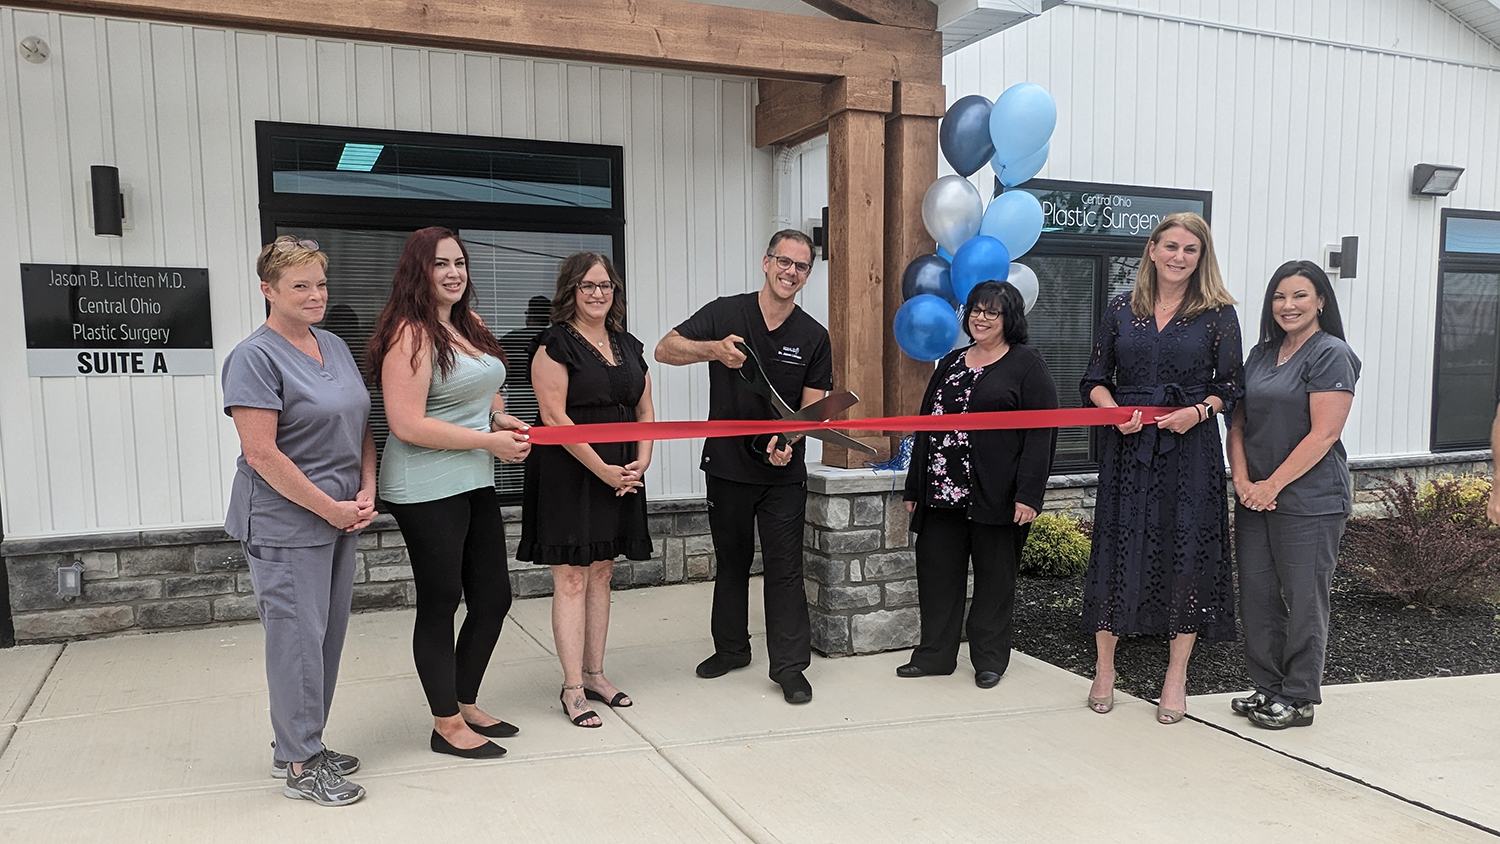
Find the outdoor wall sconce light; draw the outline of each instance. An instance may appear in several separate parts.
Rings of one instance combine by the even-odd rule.
[[[1350,280],[1356,278],[1358,254],[1358,236],[1349,236],[1341,238],[1341,243],[1325,246],[1324,267],[1330,275],[1345,280]]]
[[[120,237],[123,233],[124,209],[124,199],[120,189],[118,168],[111,166],[96,165],[91,167],[91,190],[94,224],[94,231],[97,236]]]
[[[75,598],[80,596],[85,566],[81,560],[75,559],[71,564],[59,567],[57,571],[58,579],[58,596],[64,598]]]
[[[1446,196],[1454,190],[1465,168],[1447,165],[1437,165],[1421,163],[1414,166],[1411,190],[1413,196]]]

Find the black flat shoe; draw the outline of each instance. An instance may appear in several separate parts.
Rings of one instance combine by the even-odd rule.
[[[1236,714],[1246,716],[1253,711],[1259,709],[1270,702],[1270,697],[1258,690],[1249,695],[1231,699],[1230,703],[1232,711]]]
[[[998,672],[987,670],[976,672],[975,679],[976,686],[982,689],[987,689],[995,687],[1000,681],[1002,675]]]
[[[789,675],[778,683],[782,688],[785,701],[792,704],[804,704],[810,702],[813,695],[811,686],[801,671]]]
[[[474,748],[459,748],[452,745],[435,730],[431,732],[430,747],[433,752],[455,756],[468,759],[491,759],[503,757],[506,753],[506,749],[491,742],[487,742]]]
[[[911,678],[927,676],[928,672],[913,663],[909,663],[896,667],[895,672],[898,677]]]
[[[515,736],[520,732],[518,727],[502,720],[493,725],[481,726],[466,721],[467,726],[474,732],[480,735],[492,738],[507,738]]]
[[[613,708],[628,708],[634,704],[627,694],[621,691],[616,693],[612,698],[607,699],[600,693],[586,688],[584,691],[586,699],[602,702]]]
[[[716,652],[697,666],[695,672],[699,678],[711,679],[723,676],[730,671],[745,667],[750,664],[750,657],[746,656],[737,657],[724,655]]]

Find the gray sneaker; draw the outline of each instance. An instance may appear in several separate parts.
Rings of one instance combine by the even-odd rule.
[[[365,789],[345,779],[336,772],[326,758],[320,755],[303,766],[302,774],[289,775],[283,788],[284,796],[296,799],[307,799],[323,806],[343,806],[359,801],[365,794]]]
[[[318,755],[329,763],[335,772],[341,776],[347,776],[358,771],[360,767],[360,762],[358,758],[351,755],[339,753],[325,747]],[[278,760],[273,758],[273,762],[270,775],[274,778],[286,779],[290,768],[289,762]]]

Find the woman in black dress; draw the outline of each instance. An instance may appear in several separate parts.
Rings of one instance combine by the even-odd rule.
[[[1014,593],[1020,555],[1032,521],[1041,509],[1057,436],[1053,428],[920,434],[916,437],[904,497],[916,543],[921,639],[908,664],[896,668],[897,676],[947,675],[955,670],[965,606],[969,565],[973,559],[974,591],[967,621],[970,659],[979,688],[995,687],[1008,666],[1013,628]],[[1057,408],[1055,380],[1038,352],[1027,345],[1028,335],[1022,295],[1007,281],[986,281],[972,289],[965,306],[963,328],[975,343],[947,355],[935,369],[920,408],[923,415]]]
[[[621,555],[633,560],[651,559],[653,549],[647,526],[643,477],[652,456],[652,441],[585,445],[535,446],[526,465],[521,540],[516,558],[551,567],[554,580],[552,619],[554,637],[564,676],[561,698],[565,715],[578,727],[600,727],[603,722],[585,702],[587,698],[624,708],[633,702],[606,678],[603,671],[613,560]],[[552,324],[531,341],[531,379],[539,407],[539,423],[546,426],[655,420],[642,343],[623,329],[625,299],[622,279],[606,256],[580,252],[561,262],[551,314]]]
[[[1180,408],[1150,421],[1135,413],[1127,423],[1103,430],[1092,549],[1084,597],[1082,627],[1097,638],[1096,676],[1087,702],[1097,713],[1109,712],[1113,705],[1114,653],[1119,636],[1137,634],[1169,637],[1169,663],[1157,711],[1159,723],[1180,722],[1186,709],[1187,664],[1196,639],[1215,642],[1235,639],[1224,460],[1217,414],[1230,412],[1243,393],[1242,346],[1238,316],[1220,275],[1207,222],[1194,213],[1168,215],[1154,230],[1144,252],[1133,291],[1112,300],[1097,331],[1092,359],[1080,386],[1085,405],[1108,407],[1123,405]]]

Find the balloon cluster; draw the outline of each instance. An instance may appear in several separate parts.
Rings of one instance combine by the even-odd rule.
[[[968,177],[988,163],[1003,186],[1012,188],[1034,177],[1045,164],[1057,118],[1056,104],[1045,88],[1029,82],[1008,87],[994,103],[980,95],[963,96],[948,109],[940,125],[939,141],[944,157],[958,174],[939,178],[927,191],[922,206],[923,223],[938,245],[935,255],[922,255],[909,264],[902,277],[903,304],[893,320],[896,342],[910,358],[934,361],[953,348],[960,331],[957,310],[975,286],[987,280],[1007,280],[1019,290],[1029,313],[1039,295],[1039,281],[1030,267],[1012,262],[1033,248],[1044,226],[1041,203],[1027,191],[1006,191],[986,205]]]

